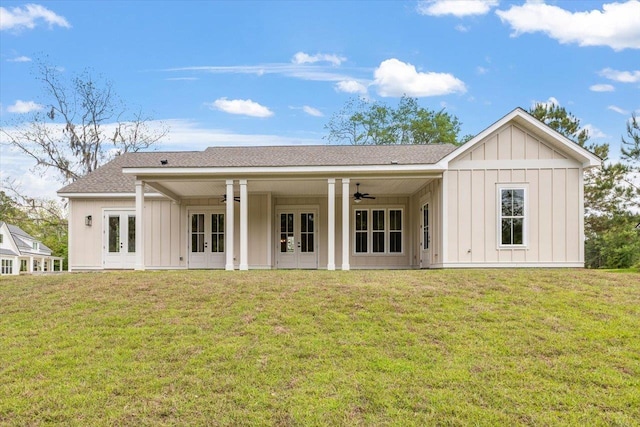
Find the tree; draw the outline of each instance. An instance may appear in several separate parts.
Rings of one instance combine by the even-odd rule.
[[[633,113],[626,126],[627,136],[629,139],[622,137],[621,155],[622,160],[626,162],[629,170],[629,175],[626,181],[629,186],[629,191],[633,199],[633,206],[640,212],[640,123],[635,113]]]
[[[112,83],[102,78],[94,78],[88,70],[67,80],[61,70],[39,59],[36,63],[36,78],[43,84],[45,99],[41,109],[33,113],[25,120],[21,120],[1,129],[7,138],[9,144],[33,159],[36,163],[34,169],[40,172],[52,169],[59,173],[60,182],[67,183],[72,182],[94,170],[107,159],[125,152],[133,152],[149,148],[169,132],[164,125],[153,129],[148,125],[151,119],[139,111],[129,113],[125,105],[114,92]]]
[[[417,99],[404,96],[400,99],[397,109],[379,102],[368,102],[362,98],[350,98],[339,112],[333,115],[325,127],[329,132],[324,138],[331,142],[346,143],[354,145],[430,144],[447,143],[458,144],[458,135],[460,131],[460,122],[456,117],[442,110],[436,112],[419,106]]]
[[[555,104],[540,103],[536,103],[529,111],[533,116],[555,130],[584,148],[589,136],[588,131],[580,127],[580,121],[563,107]]]

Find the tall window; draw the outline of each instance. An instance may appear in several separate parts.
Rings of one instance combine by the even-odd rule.
[[[3,243],[3,234],[0,234],[0,244]]]
[[[300,238],[301,247],[300,252],[305,253],[313,253],[315,250],[315,245],[314,240],[315,232],[314,213],[301,213],[300,216],[301,225]]]
[[[391,254],[402,253],[403,249],[403,244],[402,240],[403,228],[402,209],[378,209],[359,209],[355,210],[355,254],[362,254],[370,253],[377,254]]]
[[[502,188],[499,190],[500,198],[500,242],[502,246],[521,246],[525,244],[525,188]]]
[[[385,210],[372,210],[372,253],[385,253]]]
[[[225,228],[224,221],[224,214],[220,213],[221,214],[211,214],[211,252],[217,253],[221,253],[225,251],[224,246],[224,232]]]
[[[355,210],[355,253],[367,253],[368,251],[368,210]]]
[[[4,274],[12,274],[13,272],[13,260],[6,259],[2,259],[1,262],[1,273]]]
[[[397,209],[389,210],[389,253],[402,253],[402,211]]]

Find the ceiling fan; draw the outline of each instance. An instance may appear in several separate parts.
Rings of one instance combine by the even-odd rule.
[[[362,193],[359,191],[359,187],[360,183],[356,183],[356,191],[353,196],[354,197],[354,201],[355,203],[359,203],[364,199],[374,199],[376,198],[372,196],[371,197],[369,193]]]
[[[221,203],[226,203],[227,201],[227,195],[225,194],[223,195],[222,196]],[[236,202],[240,202],[240,196],[234,196],[234,201]]]

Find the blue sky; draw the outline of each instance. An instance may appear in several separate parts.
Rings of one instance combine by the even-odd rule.
[[[476,134],[517,106],[527,109],[535,102],[555,102],[577,115],[596,141],[610,142],[616,155],[626,122],[633,111],[640,111],[640,0],[618,2],[584,1],[380,1],[230,2],[180,1],[53,1],[28,3],[3,0],[0,4],[0,119],[4,126],[43,104],[43,91],[31,73],[36,58],[44,57],[71,75],[88,68],[112,81],[117,92],[131,107],[139,108],[170,125],[170,136],[158,148],[170,150],[199,150],[212,145],[234,145],[324,143],[324,126],[352,95],[396,105],[401,94],[417,97],[421,106],[437,110],[444,108],[462,121],[462,134]],[[32,163],[3,146],[0,150],[1,175],[17,178],[31,195],[54,195],[50,177],[40,177],[29,172]]]

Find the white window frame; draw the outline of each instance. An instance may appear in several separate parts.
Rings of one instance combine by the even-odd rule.
[[[2,259],[0,263],[0,269],[2,274],[5,275],[9,275],[13,274],[13,260],[9,259]]]
[[[405,222],[406,218],[404,212],[404,207],[400,206],[376,206],[362,207],[358,206],[353,208],[352,215],[352,233],[353,245],[352,254],[355,256],[400,256],[404,255],[405,243]],[[373,211],[384,211],[384,252],[373,252],[373,239],[374,231],[378,233],[382,230],[373,230]],[[357,234],[365,232],[365,230],[356,230],[356,211],[367,211],[367,252],[357,252],[356,238]],[[390,252],[391,242],[390,236],[392,231],[401,233],[401,252]],[[390,211],[400,211],[401,219],[400,230],[390,230]]]
[[[529,194],[528,183],[498,183],[496,187],[496,239],[498,249],[524,249],[528,248],[529,236]],[[522,244],[502,244],[502,190],[523,190],[524,203],[523,210],[523,240]]]

